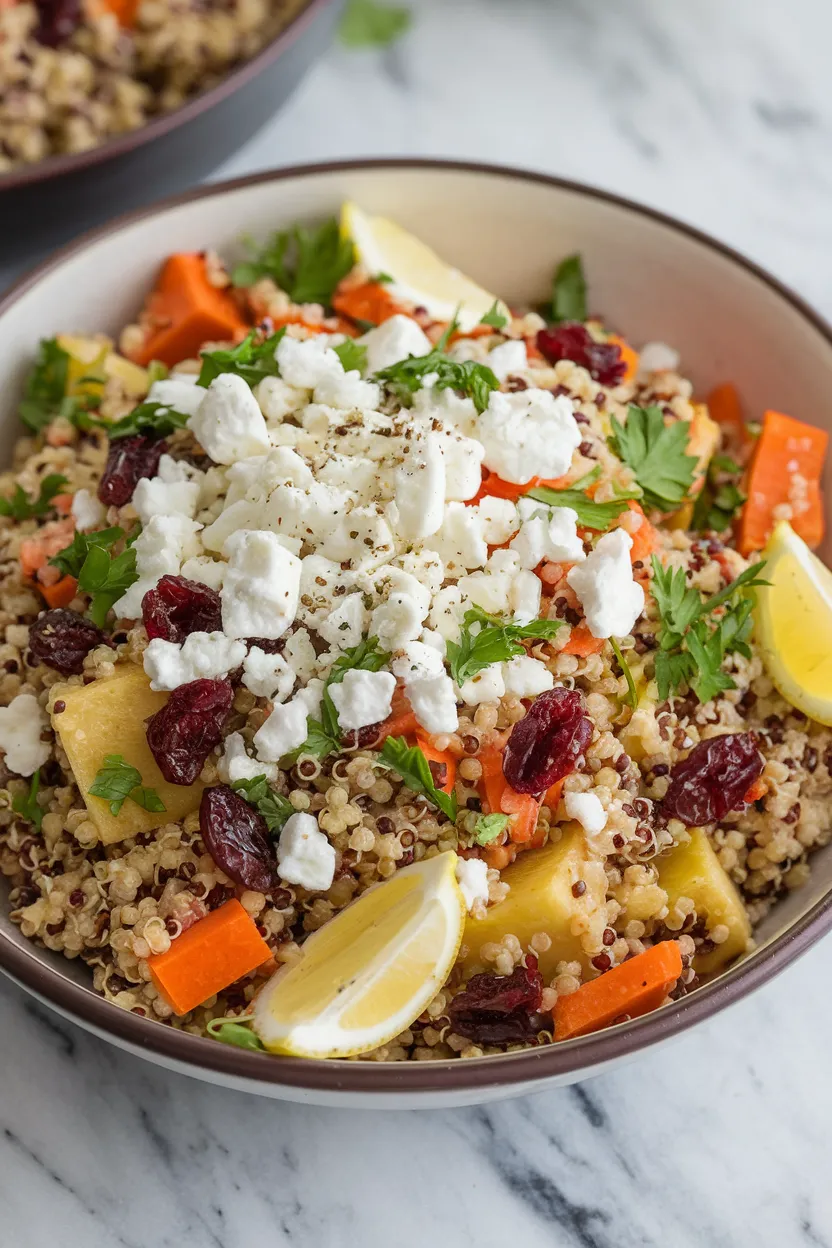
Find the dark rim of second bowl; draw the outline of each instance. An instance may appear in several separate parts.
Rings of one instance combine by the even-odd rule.
[[[213,87],[190,98],[173,110],[153,118],[141,126],[79,152],[55,154],[39,161],[21,165],[0,175],[0,193],[56,179],[67,173],[84,170],[132,151],[188,123],[219,104],[245,86],[276,61],[296,42],[321,12],[339,0],[309,0],[295,15],[255,56],[232,70]]]
[[[832,894],[830,890],[768,945],[680,1001],[645,1016],[578,1039],[517,1052],[473,1059],[383,1063],[279,1057],[233,1048],[124,1011],[42,961],[37,945],[19,946],[0,931],[0,969],[69,1016],[132,1047],[189,1067],[250,1083],[283,1086],[319,1093],[365,1094],[473,1093],[491,1088],[523,1087],[540,1081],[571,1078],[583,1070],[592,1075],[598,1068],[658,1044],[713,1016],[768,982],[832,928]],[[721,255],[769,287],[832,346],[832,326],[792,290],[731,247],[666,214],[610,192],[554,176],[499,165],[439,159],[378,158],[337,161],[289,167],[201,187],[126,214],[67,245],[14,284],[0,301],[0,317],[27,291],[63,263],[106,235],[170,208],[253,185],[355,170],[392,170],[455,171],[547,186],[606,203],[654,222]]]

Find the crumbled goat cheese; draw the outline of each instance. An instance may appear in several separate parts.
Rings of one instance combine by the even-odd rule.
[[[456,865],[456,879],[468,910],[472,911],[476,904],[486,905],[489,897],[488,880],[487,876],[488,868],[485,861],[478,859],[463,859],[459,858]]]
[[[286,334],[276,348],[276,357],[284,383],[299,389],[313,390],[328,380],[343,376],[344,370],[340,360],[330,345],[328,336],[320,335],[304,340],[297,339]]]
[[[315,403],[327,405],[341,411],[358,410],[362,411],[375,409],[379,406],[381,395],[380,387],[376,383],[362,380],[360,372],[353,370],[339,375],[328,376],[315,387],[314,396]]]
[[[577,513],[569,507],[555,507],[549,514],[545,509],[524,520],[518,533],[510,543],[510,549],[518,555],[522,567],[533,570],[544,560],[575,563],[583,561],[585,554],[582,541],[577,532]]]
[[[445,641],[458,642],[462,618],[464,611],[462,591],[457,584],[440,589],[434,596],[428,619],[431,628],[437,632]]]
[[[331,887],[334,877],[337,853],[311,814],[296,813],[288,819],[281,832],[276,851],[278,876],[287,883],[298,885],[310,891],[326,891]]]
[[[131,500],[142,524],[146,525],[154,515],[165,515],[180,514],[192,519],[196,512],[199,503],[200,487],[197,482],[179,481],[167,482],[160,475],[152,478],[141,478],[137,483]]]
[[[154,402],[188,417],[195,416],[204,396],[204,388],[197,385],[197,374],[180,374],[174,373],[168,377],[154,381],[148,392],[147,402]]]
[[[216,590],[220,589],[223,582],[226,564],[215,560],[207,556],[197,556],[184,561],[181,567],[181,575],[186,578],[207,585]]]
[[[509,375],[519,373],[529,369],[526,345],[522,339],[505,341],[491,350],[486,357],[486,362],[500,382],[505,381]]]
[[[356,730],[385,720],[391,714],[392,698],[396,685],[395,677],[389,672],[352,669],[346,672],[341,682],[331,684],[329,694],[336,709],[341,730]]]
[[[430,733],[448,733],[456,731],[458,724],[456,697],[452,681],[445,671],[442,655],[434,646],[415,641],[405,646],[390,665],[394,675],[403,681],[409,702],[418,722]]]
[[[279,638],[293,622],[297,613],[301,567],[301,561],[287,550],[274,533],[263,531],[248,531],[230,536],[224,549],[229,561],[221,590],[223,630],[231,637],[246,638],[250,637]]]
[[[304,685],[314,676],[317,670],[317,655],[309,634],[305,628],[297,628],[288,635],[283,644],[283,655],[294,671],[299,682]]]
[[[359,341],[367,347],[367,371],[371,375],[411,356],[419,357],[429,354],[433,345],[415,320],[403,314],[396,314],[365,334]]]
[[[589,835],[596,835],[603,831],[607,821],[607,816],[600,800],[594,793],[567,792],[564,796],[564,805],[567,817],[578,821]]]
[[[458,579],[466,570],[480,567],[485,564],[488,556],[487,545],[483,535],[483,524],[477,509],[455,501],[446,504],[443,522],[439,531],[425,543],[443,559],[447,579]]]
[[[80,489],[72,496],[71,511],[78,531],[91,531],[99,529],[103,526],[106,513],[105,508],[91,492],[85,489]]]
[[[445,488],[446,501],[465,501],[474,497],[478,492],[482,483],[482,466],[484,451],[479,441],[452,430],[435,435],[441,438],[446,471]]]
[[[245,642],[230,639],[222,632],[194,632],[187,636],[182,645],[159,638],[152,638],[143,654],[143,667],[150,679],[152,690],[172,690],[198,679],[219,679],[240,666],[246,656]]]
[[[395,505],[397,512],[395,527],[397,536],[404,540],[415,541],[429,537],[436,533],[443,523],[446,485],[446,466],[441,442],[434,434],[414,439],[403,449],[407,452],[395,475]]]
[[[364,635],[367,613],[361,594],[353,593],[340,599],[337,606],[324,617],[317,625],[317,631],[329,644],[344,650],[358,645]]]
[[[242,682],[255,696],[267,698],[277,703],[283,703],[291,694],[295,683],[295,671],[281,654],[270,653],[257,646],[251,646],[244,660]]]
[[[36,697],[28,693],[21,693],[16,696],[7,707],[0,708],[0,748],[5,754],[4,762],[9,771],[21,776],[30,776],[49,759],[51,751],[50,744],[41,740],[42,733],[48,725],[48,720]]]
[[[506,694],[521,697],[533,697],[554,687],[554,676],[542,661],[527,655],[516,657],[501,664]]]
[[[549,392],[537,388],[514,393],[492,392],[488,406],[478,421],[478,436],[485,450],[484,465],[506,481],[523,485],[533,478],[552,479],[562,476],[570,467],[573,453],[582,441],[580,429],[574,418],[571,400],[565,396],[555,397]]]
[[[501,664],[497,663],[485,668],[463,684],[459,690],[460,699],[467,705],[475,706],[485,702],[496,702],[505,695],[505,687]]]
[[[585,562],[570,570],[566,579],[581,601],[587,624],[593,636],[597,638],[621,637],[628,635],[644,608],[645,595],[642,588],[633,578],[629,552],[632,546],[632,539],[622,527],[602,536]]]
[[[218,773],[221,780],[228,785],[240,780],[251,780],[263,775],[270,781],[276,781],[279,776],[279,770],[275,764],[258,761],[248,755],[242,733],[236,732],[229,735],[223,743],[223,753],[218,762]]]
[[[307,721],[310,716],[315,717],[320,709],[323,682],[314,678],[288,702],[275,705],[271,713],[254,736],[253,743],[258,759],[267,762],[277,762],[286,755],[303,745],[308,735]]]
[[[530,570],[521,569],[512,577],[509,595],[509,607],[513,614],[514,622],[521,625],[527,624],[540,617],[542,586],[538,577]]]
[[[201,544],[197,534],[203,526],[185,516],[175,514],[167,516],[156,515],[151,518],[135,542],[137,580],[113,606],[117,618],[136,619],[141,616],[141,604],[145,593],[154,588],[163,575],[179,575],[183,562],[201,553]]]
[[[515,504],[511,500],[489,495],[482,499],[477,508],[482,524],[483,537],[489,545],[497,546],[506,543],[517,531],[520,524]]]
[[[188,426],[209,456],[217,463],[228,464],[266,452],[271,445],[265,421],[257,401],[247,383],[235,374],[219,374],[210,384],[195,415],[189,417]]]
[[[307,395],[304,390],[289,385],[282,378],[267,376],[258,383],[253,392],[263,414],[267,421],[278,422],[304,407],[307,401]]]

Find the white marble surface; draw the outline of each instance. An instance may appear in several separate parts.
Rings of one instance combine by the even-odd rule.
[[[827,1041],[832,1025],[826,941],[773,985],[669,1048],[587,1084],[483,1110],[377,1115],[279,1105],[170,1075],[117,1051],[52,1017],[5,983],[0,986],[0,1243],[31,1248],[209,1248],[257,1244],[320,1248],[522,1243],[528,1248],[667,1248],[796,1248],[832,1245],[827,1125],[832,1117]],[[388,53],[330,53],[285,112],[220,172],[230,175],[278,164],[353,154],[439,154],[515,163],[591,181],[676,213],[748,252],[832,315],[832,92],[829,73],[832,10],[825,0],[675,0],[418,0],[414,32]]]

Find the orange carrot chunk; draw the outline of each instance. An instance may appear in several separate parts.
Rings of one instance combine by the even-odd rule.
[[[55,583],[51,585],[39,585],[40,591],[48,606],[53,609],[67,607],[76,595],[77,589],[77,581],[73,576],[66,574]]]
[[[767,411],[750,470],[747,487],[747,500],[743,508],[739,528],[739,550],[745,556],[764,547],[775,525],[774,510],[785,503],[792,508],[791,525],[810,547],[820,545],[825,529],[823,502],[820,484],[828,442],[827,432],[775,411]]]
[[[626,366],[626,370],[622,378],[622,383],[632,381],[638,373],[640,358],[639,353],[617,334],[609,335],[608,341],[620,347],[621,357]]]
[[[682,972],[682,961],[678,944],[673,941],[664,941],[581,986],[576,992],[558,998],[554,1007],[555,1040],[564,1040],[585,1035],[610,1025],[622,1016],[638,1017],[660,1006]]]
[[[147,962],[154,985],[178,1016],[183,1015],[201,1004],[209,997],[220,992],[271,958],[271,951],[257,930],[255,923],[238,900],[232,899],[195,924],[174,940],[166,953],[149,956]]]
[[[337,312],[355,321],[366,322],[379,325],[396,314],[408,310],[398,303],[385,284],[374,281],[364,281],[357,283],[348,277],[340,285],[333,296],[332,305]]]
[[[629,500],[628,505],[629,510],[641,516],[641,524],[633,531],[628,528],[632,541],[630,556],[632,563],[640,562],[644,564],[649,564],[651,555],[659,549],[660,542],[657,530],[646,517],[640,504],[634,500]]]
[[[171,368],[182,360],[196,357],[201,346],[207,341],[228,341],[245,335],[248,327],[230,294],[211,285],[207,277],[204,257],[198,253],[178,253],[169,257],[162,268],[155,287],[147,299],[145,310],[153,328],[141,347],[132,354],[134,361],[143,366],[156,358]]]
[[[603,648],[605,643],[604,639],[594,638],[587,625],[582,623],[572,628],[569,640],[561,652],[579,657],[586,657],[600,652]]]
[[[449,794],[453,792],[456,776],[457,765],[456,760],[450,752],[437,750],[422,730],[415,733],[415,742],[422,751],[427,759],[429,764],[433,764],[431,770],[436,787]]]
[[[511,841],[516,844],[524,844],[532,839],[536,827],[541,801],[533,795],[518,792],[507,781],[503,772],[503,752],[494,745],[481,748],[478,758],[482,768],[481,784],[488,813],[501,813],[509,815],[511,820],[508,830]]]

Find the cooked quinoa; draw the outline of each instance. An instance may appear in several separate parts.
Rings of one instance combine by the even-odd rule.
[[[520,1044],[550,1043],[556,1002],[664,941],[676,943],[683,967],[670,995],[678,1000],[738,954],[754,945],[688,895],[662,887],[663,865],[701,834],[666,809],[675,769],[702,743],[737,733],[761,756],[746,799],[703,828],[721,873],[736,886],[752,928],[783,893],[807,882],[812,851],[830,839],[832,736],[779,697],[754,645],[722,656],[723,688],[703,702],[685,680],[663,697],[655,677],[662,619],[655,595],[655,563],[680,573],[704,600],[722,591],[755,561],[739,554],[730,524],[693,530],[691,498],[712,479],[713,460],[730,452],[740,487],[750,448],[731,444],[679,370],[676,353],[658,343],[643,349],[641,367],[590,366],[546,356],[547,321],[535,312],[515,309],[501,325],[470,325],[446,345],[447,360],[467,364],[457,387],[420,386],[407,397],[389,376],[373,381],[373,359],[426,354],[448,326],[357,266],[341,278],[329,305],[297,304],[262,267],[233,283],[216,255],[192,257],[238,327],[231,340],[255,326],[254,346],[287,327],[254,391],[222,396],[223,374],[202,394],[217,396],[214,426],[198,414],[166,434],[166,455],[150,471],[158,492],[143,507],[135,584],[109,616],[76,675],[61,673],[34,655],[29,636],[63,570],[48,563],[79,532],[118,527],[130,538],[140,525],[135,502],[96,504],[114,465],[107,424],[127,417],[148,387],[156,403],[197,395],[198,358],[168,357],[172,380],[144,367],[169,326],[153,302],[121,334],[120,349],[101,336],[87,354],[110,362],[96,381],[66,385],[63,411],[46,410],[36,430],[18,440],[0,495],[19,485],[31,499],[51,473],[67,480],[42,516],[0,518],[0,703],[33,694],[43,719],[37,755],[41,829],[21,810],[32,781],[0,760],[0,870],[8,878],[10,915],[27,938],[89,964],[95,989],[118,1007],[201,1035],[211,1020],[242,1016],[276,967],[299,962],[305,940],[363,893],[407,866],[449,851],[483,865],[456,967],[412,1026],[366,1057],[382,1061],[471,1057],[518,1048],[516,1040],[478,1041],[475,1025],[455,1032],[453,1000],[478,977],[493,980],[546,964],[534,1018]],[[142,666],[166,690],[197,680],[177,642],[149,642],[147,597],[164,573],[204,582],[222,597],[230,664],[206,679],[231,685],[231,708],[197,778],[210,791],[260,774],[316,840],[310,871],[325,886],[305,887],[279,851],[274,886],[262,891],[228,875],[208,850],[198,804],[184,818],[105,844],[96,812],[106,803],[80,790],[60,737],[61,716],[74,691]],[[521,498],[532,482],[507,490],[497,470],[515,451],[488,441],[484,486],[440,496],[441,534],[420,534],[419,517],[431,507],[429,469],[415,469],[416,517],[410,517],[401,448],[433,436],[449,438],[445,455],[479,453],[477,436],[499,393],[529,418],[535,403],[578,432],[556,486],[590,482],[596,505],[641,492],[636,470],[618,456],[610,432],[656,407],[667,428],[682,426],[698,463],[684,500],[671,512],[624,502],[607,533],[625,533],[627,547],[650,529],[650,553],[626,565],[626,588],[637,605],[628,629],[612,635],[634,683],[634,698],[612,642],[588,626],[616,604],[589,605],[570,583],[570,568],[588,567],[602,534],[571,522],[578,555],[521,567],[519,539],[535,516]],[[587,743],[557,783],[538,793],[537,821],[521,839],[515,814],[492,837],[481,834],[489,805],[483,768],[536,702],[572,691],[589,726]],[[152,960],[230,898],[238,900],[267,944],[270,961],[179,1016],[151,977]],[[569,877],[571,957],[546,962],[558,934],[547,925],[476,944],[476,926],[510,897],[513,866],[577,836],[581,867]],[[400,662],[419,642],[437,655],[451,720],[438,731],[439,701],[429,699],[415,739],[455,767],[452,818],[380,758],[387,723],[420,696]],[[263,644],[260,608],[230,601],[237,535],[264,526],[267,502],[287,560],[309,562],[284,626]],[[561,621],[555,633],[522,638],[524,687],[508,693],[506,659],[484,667],[473,680],[452,685],[447,667],[467,609],[481,605],[503,619]],[[317,755],[286,735],[291,702],[332,673],[336,658],[375,632],[383,659],[337,696],[342,742]],[[178,484],[194,485],[187,540],[162,557],[147,544]],[[316,489],[334,506],[293,522],[288,499]],[[385,310],[376,329],[355,315],[355,294],[373,287]],[[464,386],[478,367],[495,370],[479,412]],[[412,626],[396,598],[411,592],[409,576],[428,604]],[[345,370],[331,349],[357,336],[367,352]],[[485,556],[463,550],[468,537],[449,527],[476,522]],[[22,146],[13,159],[37,159],[52,141],[44,129],[39,148]],[[156,6],[141,9],[147,64]],[[79,590],[62,609],[84,615],[92,596]],[[17,6],[0,17],[31,28],[30,6]],[[344,642],[327,622],[348,600]],[[601,322],[585,323],[589,342],[610,342]],[[252,628],[227,626],[232,613],[251,609]],[[186,94],[192,80],[184,69],[166,89]],[[249,9],[249,54],[263,14]],[[270,749],[268,724],[279,726],[280,753]],[[57,340],[52,349],[70,359],[74,340]],[[383,711],[361,721],[361,697]],[[400,448],[389,471],[382,439]],[[432,774],[438,790],[448,774],[440,760]],[[253,394],[262,419],[245,424]],[[106,130],[90,121],[91,143]]]
[[[0,172],[53,155],[85,151],[182,105],[188,98],[215,85],[237,65],[251,58],[303,8],[307,0],[150,0],[109,4],[101,0],[43,0],[38,4],[15,2],[0,7]]]

